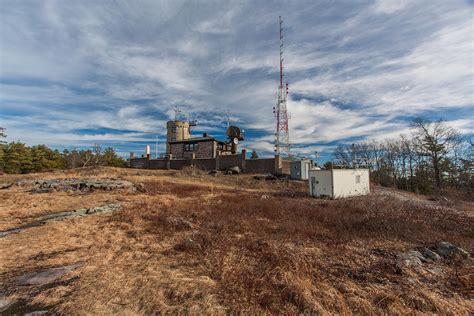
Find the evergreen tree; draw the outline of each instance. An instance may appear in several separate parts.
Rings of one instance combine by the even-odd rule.
[[[6,138],[7,134],[6,136],[6,129],[2,127],[0,127],[0,144],[4,143],[6,142],[2,139]]]
[[[7,173],[27,173],[33,171],[33,162],[31,149],[24,144],[19,142],[13,142],[8,144],[4,148],[4,155],[3,159],[4,167],[4,171]]]
[[[257,159],[258,157],[258,155],[255,149],[254,148],[251,154],[251,159]]]
[[[64,169],[64,164],[63,159],[59,151],[50,149],[45,145],[38,145],[31,148],[32,158],[33,171],[41,171],[51,169]]]
[[[105,166],[119,167],[123,167],[125,166],[125,162],[123,158],[119,157],[113,148],[109,147],[105,149],[102,155],[103,156],[102,160],[102,164]]]

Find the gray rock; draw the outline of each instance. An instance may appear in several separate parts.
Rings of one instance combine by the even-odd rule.
[[[105,190],[124,189],[128,189],[135,190],[136,188],[134,184],[130,182],[125,180],[107,179],[93,180],[85,179],[67,179],[59,180],[56,179],[52,180],[38,180],[33,183],[34,187],[31,192],[38,193],[43,193],[50,192],[54,190],[61,191],[77,190],[84,191]]]
[[[22,230],[19,228],[13,228],[15,229],[11,229],[4,231],[0,231],[0,237],[4,237],[9,235],[12,234],[16,234],[20,232]]]
[[[7,189],[13,186],[15,184],[13,183],[3,183],[1,184],[0,185],[0,189]]]
[[[7,298],[0,298],[0,312],[6,311],[9,307],[15,303],[16,302],[12,300]]]
[[[433,251],[427,248],[424,247],[419,250],[420,252],[424,257],[429,259],[433,261],[437,261],[441,259],[440,255]]]
[[[67,273],[81,266],[81,263],[77,263],[71,265],[51,268],[43,270],[39,272],[34,272],[25,274],[19,277],[17,280],[20,285],[43,285],[51,283],[55,281],[60,278]]]
[[[51,221],[56,221],[76,217],[81,217],[86,216],[97,213],[109,213],[121,209],[121,204],[117,203],[109,204],[97,207],[81,209],[50,214],[40,217],[36,218],[36,220],[25,225],[15,228],[4,231],[0,231],[0,238],[13,234],[21,232],[22,230],[43,225]]]
[[[404,253],[400,253],[399,256],[400,263],[401,263],[405,266],[409,267],[410,266],[421,266],[424,261],[425,263],[426,259],[419,251],[414,250],[410,250],[410,251]]]
[[[451,258],[455,256],[460,256],[463,258],[468,258],[471,256],[470,255],[467,251],[448,242],[442,241],[437,244],[435,250],[438,253],[442,256],[446,258]]]
[[[239,166],[235,166],[228,168],[226,171],[227,174],[239,174],[241,171]]]
[[[44,315],[48,313],[48,311],[42,310],[40,311],[35,311],[23,314],[25,315],[23,316],[35,316]]]

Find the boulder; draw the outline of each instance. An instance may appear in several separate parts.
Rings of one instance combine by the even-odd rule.
[[[239,166],[233,166],[229,168],[226,171],[227,174],[240,174],[241,171]]]
[[[399,255],[399,259],[400,263],[407,267],[414,266],[421,266],[424,261],[425,263],[426,259],[419,251],[414,250],[410,250],[410,251],[404,253],[400,253]]]
[[[435,251],[442,256],[446,258],[452,258],[456,256],[459,256],[466,259],[470,257],[470,255],[467,251],[448,242],[444,241],[442,241],[437,244],[435,248]]]
[[[425,247],[421,248],[419,251],[424,257],[433,261],[437,261],[441,259],[440,255],[437,253]]]

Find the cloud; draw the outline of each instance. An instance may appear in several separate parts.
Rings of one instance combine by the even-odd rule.
[[[224,135],[224,119],[228,110],[238,124],[249,131],[244,145],[266,154],[272,154],[275,123],[272,110],[275,103],[278,78],[278,20],[283,2],[272,3],[201,1],[197,3],[184,1],[82,2],[47,1],[41,2],[4,1],[0,15],[0,125],[8,127],[9,140],[18,139],[28,142],[53,144],[59,148],[77,144],[83,146],[99,141],[118,145],[121,152],[143,147],[143,142],[154,142],[155,135],[164,138],[166,120],[173,117],[173,108],[178,106],[199,122],[196,133],[207,131],[219,136]],[[284,25],[285,80],[289,82],[290,137],[296,153],[310,155],[315,151],[328,152],[338,144],[373,138],[380,139],[408,131],[409,122],[416,116],[436,119],[442,116],[465,133],[472,134],[474,99],[472,25],[473,6],[465,1],[335,1],[285,2]]]
[[[404,0],[377,0],[374,4],[372,8],[373,12],[378,13],[388,14],[392,14],[398,11],[403,9],[408,3],[408,1]]]

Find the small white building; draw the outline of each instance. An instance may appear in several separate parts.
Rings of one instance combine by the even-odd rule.
[[[313,163],[311,159],[301,159],[303,160],[298,160],[292,161],[290,165],[291,167],[290,175],[291,179],[300,180],[308,180],[309,176],[309,170],[313,167]]]
[[[365,195],[370,193],[369,169],[334,169],[330,170],[309,170],[309,185],[310,195],[314,197],[328,197],[333,199]]]

